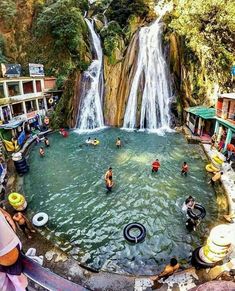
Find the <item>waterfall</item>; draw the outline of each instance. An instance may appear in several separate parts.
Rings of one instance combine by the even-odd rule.
[[[85,19],[91,34],[92,41],[93,47],[93,60],[87,70],[83,73],[82,82],[82,86],[77,124],[77,128],[80,130],[86,130],[100,128],[104,126],[104,121],[102,108],[104,88],[103,65],[103,55],[100,38],[96,33],[93,26],[92,22],[87,19]]]
[[[170,121],[169,102],[172,95],[167,66],[163,53],[162,44],[162,25],[160,21],[163,14],[150,26],[141,28],[139,32],[139,49],[137,63],[137,68],[133,80],[128,99],[128,101],[124,117],[124,121],[123,128],[134,129],[139,126],[142,129],[155,130],[160,128],[165,129],[169,129]],[[137,116],[137,108],[140,104],[140,119],[138,125]],[[141,91],[141,101],[138,100],[139,96]]]

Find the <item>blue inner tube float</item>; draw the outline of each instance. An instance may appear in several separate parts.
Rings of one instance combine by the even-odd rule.
[[[126,225],[123,232],[124,238],[129,242],[134,243],[138,243],[144,241],[144,240],[146,236],[146,229],[142,224],[138,223],[131,223],[127,225]],[[136,236],[132,235],[131,236],[130,231],[133,229],[137,229],[141,232]]]
[[[194,220],[197,220],[202,219],[206,216],[206,212],[205,208],[200,204],[196,203],[195,204],[193,209],[189,208],[187,211],[188,216]],[[194,210],[198,210],[198,211],[194,212]],[[198,212],[199,210],[199,213]]]

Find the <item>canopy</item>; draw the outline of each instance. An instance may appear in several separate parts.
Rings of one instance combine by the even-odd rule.
[[[8,123],[0,125],[0,128],[7,129],[12,129],[16,128],[22,124],[24,122],[21,120],[19,121],[11,121]]]
[[[209,108],[202,106],[196,106],[194,107],[190,107],[185,109],[185,111],[191,113],[204,119],[214,119],[215,117],[215,108]]]

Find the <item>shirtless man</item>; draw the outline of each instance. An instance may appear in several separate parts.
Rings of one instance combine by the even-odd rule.
[[[178,270],[180,266],[178,262],[175,258],[173,258],[170,260],[170,264],[166,265],[164,269],[159,275],[153,276],[150,277],[151,280],[154,281],[158,280],[162,278],[167,279],[167,278]]]
[[[17,212],[13,217],[13,221],[14,220],[16,224],[18,229],[23,231],[23,232],[29,239],[33,238],[29,235],[28,236],[26,230],[27,230],[31,233],[35,233],[35,230],[31,228],[31,227],[28,220],[21,212]]]
[[[105,173],[105,181],[107,181],[109,179],[113,180],[112,179],[112,167],[109,167],[108,171]]]
[[[111,192],[112,191],[113,183],[112,179],[110,178],[109,177],[106,181],[106,184],[107,192]]]
[[[116,141],[116,147],[119,148],[122,146],[121,141],[122,140],[118,137]]]

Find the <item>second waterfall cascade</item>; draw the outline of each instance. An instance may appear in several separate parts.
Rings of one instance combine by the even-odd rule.
[[[88,69],[84,72],[83,76],[82,85],[83,87],[81,93],[77,126],[78,130],[84,131],[92,129],[100,128],[104,127],[104,122],[102,105],[104,89],[103,66],[103,54],[100,39],[96,33],[91,22],[87,19],[85,19],[91,34],[93,47],[94,51],[94,57]]]
[[[153,24],[148,27],[141,28],[139,34],[139,48],[136,72],[134,76],[129,96],[124,118],[123,128],[130,129],[134,129],[136,128],[152,130],[160,129],[169,129],[170,123],[169,101],[172,95],[167,66],[163,53],[162,44],[162,25],[160,22],[161,17],[159,17]],[[139,118],[137,118],[137,108],[139,104],[140,108]],[[140,94],[141,90],[141,98],[139,98]]]

